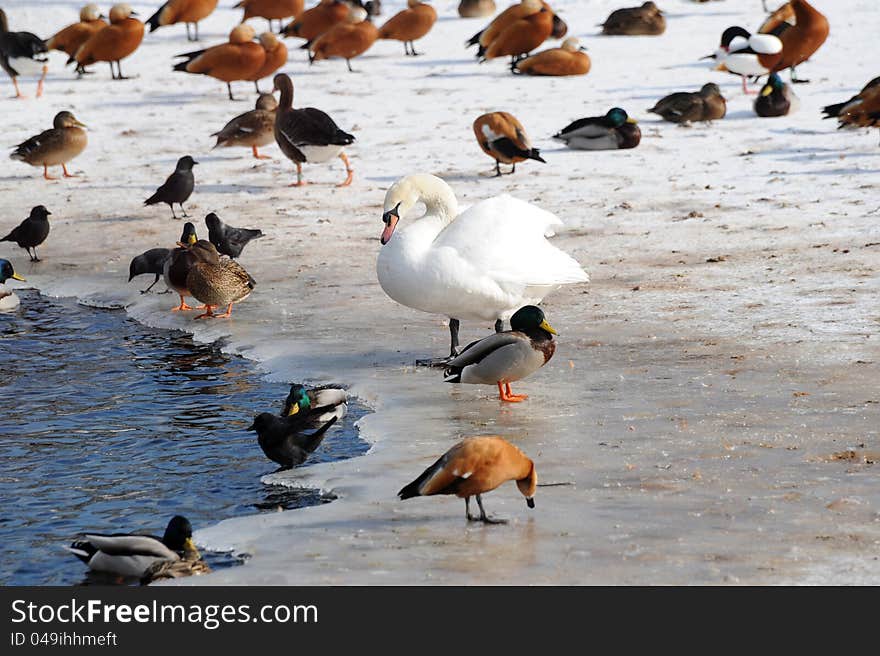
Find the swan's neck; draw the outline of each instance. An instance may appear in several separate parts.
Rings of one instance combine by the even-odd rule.
[[[458,214],[458,207],[457,200],[449,187],[434,186],[421,192],[420,199],[426,206],[426,212],[425,217],[436,217],[442,228],[449,224]]]

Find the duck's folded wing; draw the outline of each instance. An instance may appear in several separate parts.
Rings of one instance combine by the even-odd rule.
[[[177,558],[177,554],[164,545],[159,539],[152,536],[140,535],[98,535],[88,534],[83,537],[97,549],[109,555],[128,556],[135,555],[152,556],[160,558]]]
[[[461,354],[448,363],[449,367],[461,368],[479,362],[491,353],[505,346],[522,342],[524,340],[528,343],[528,337],[518,332],[505,332],[498,333],[472,343],[467,346]]]
[[[553,138],[566,138],[579,137],[590,138],[604,136],[608,135],[608,128],[600,123],[596,117],[577,119],[555,134]]]
[[[330,116],[318,109],[309,107],[294,112],[294,119],[287,124],[284,130],[294,144],[306,144],[315,146],[338,145],[349,145],[354,141],[354,137],[340,129]]]

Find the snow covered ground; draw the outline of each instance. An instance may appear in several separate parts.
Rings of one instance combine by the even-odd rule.
[[[624,1],[557,0],[554,5],[592,57],[593,69],[585,78],[514,78],[501,61],[478,65],[462,44],[486,21],[458,19],[455,0],[435,2],[441,19],[418,47],[424,57],[406,58],[398,42],[379,42],[347,72],[343,60],[310,65],[290,39],[295,104],[320,107],[358,139],[349,151],[356,173],[351,188],[333,188],[344,176],[341,164],[305,166],[309,187],[292,189],[293,167],[274,146],[264,151],[275,159],[257,162],[243,149],[212,150],[211,134],[254,101],[252,86],[235,86],[244,102],[231,102],[217,80],[171,72],[172,55],[193,49],[180,25],[150,33],[122,70],[137,79],[111,82],[106,64],[77,81],[56,52],[43,99],[13,100],[9,83],[0,104],[8,147],[49,126],[56,111],[68,108],[90,127],[88,149],[72,165],[81,178],[50,183],[22,163],[1,159],[2,228],[16,224],[38,202],[52,210],[52,232],[36,265],[8,243],[0,252],[44,292],[125,307],[148,325],[180,328],[256,360],[273,379],[342,382],[376,409],[359,426],[374,447],[366,457],[266,477],[267,482],[332,489],[340,500],[310,509],[230,520],[196,531],[199,544],[252,554],[247,564],[184,584],[880,583],[880,493],[875,479],[880,417],[877,266],[880,262],[878,133],[838,131],[820,116],[821,106],[847,98],[874,76],[877,9],[870,0],[815,1],[831,23],[830,39],[798,73],[813,83],[796,87],[802,109],[788,118],[758,119],[736,77],[712,71],[698,58],[713,51],[723,28],[737,23],[754,30],[763,18],[759,0],[663,1],[669,27],[661,37],[600,37],[595,26]],[[548,318],[561,334],[555,359],[515,389],[532,395],[525,404],[501,405],[490,388],[444,385],[439,371],[413,368],[415,358],[443,354],[449,337],[442,320],[400,307],[385,297],[374,276],[384,190],[398,177],[422,170],[443,176],[465,204],[506,191],[555,212],[568,228],[554,240],[590,272],[591,284],[557,291],[544,303]],[[261,228],[267,236],[247,248],[241,261],[258,281],[256,292],[225,321],[199,322],[169,311],[171,296],[139,295],[148,278],[126,284],[129,258],[151,247],[173,245],[182,228],[164,208],[141,205],[185,153],[196,157],[196,191],[187,207],[204,234],[203,215],[212,210],[233,225]],[[396,500],[395,493],[462,435],[500,433],[534,458],[541,482],[568,484],[540,489],[530,511],[511,483],[485,497],[489,512],[512,519],[509,526],[467,525],[458,498]],[[475,143],[470,125],[478,114],[498,108],[516,114],[548,161],[522,163],[515,176],[487,177],[493,165]],[[548,137],[573,119],[602,113],[617,104],[640,120],[644,140],[637,150],[597,153],[566,151]],[[669,91],[696,90],[706,81],[717,81],[728,99],[728,116],[712,125],[678,128],[644,111]],[[48,36],[77,17],[78,0],[6,0],[11,27]],[[205,44],[221,43],[241,13],[227,0],[200,29]],[[463,341],[487,335],[491,327],[463,322]],[[155,9],[155,4],[132,3],[144,19]],[[388,0],[381,21],[405,3]]]

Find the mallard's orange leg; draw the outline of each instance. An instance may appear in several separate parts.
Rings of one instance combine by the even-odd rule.
[[[69,174],[69,173],[66,168],[66,164],[62,164],[63,174],[64,178],[73,178],[78,177],[77,175],[73,174]]]
[[[48,70],[48,66],[45,64],[42,68],[42,74],[38,82],[37,88],[35,96],[37,98],[41,98],[43,91],[44,83]]]
[[[43,174],[44,179],[49,180],[57,180],[57,178],[48,175],[48,167],[45,163],[44,166],[44,176]]]
[[[257,146],[252,146],[253,157],[257,159],[271,159],[271,157],[264,155],[260,155],[258,152]]]
[[[202,314],[195,317],[196,320],[204,318],[213,318],[218,315],[213,315],[213,309],[217,306],[206,305],[206,312]]]
[[[306,186],[308,183],[302,180],[302,168],[301,163],[297,162],[296,164],[297,172],[297,182],[289,185],[291,187],[297,187]]]
[[[507,396],[511,400],[521,401],[527,399],[529,395],[521,394],[513,394],[511,388],[510,384],[509,382],[505,384]]]
[[[512,395],[510,389],[509,383],[498,382],[499,396],[501,401],[510,402],[520,402],[527,398],[523,395]]]
[[[347,178],[341,183],[336,187],[343,187],[348,186],[352,183],[353,179],[353,170],[351,167],[350,162],[345,153],[343,152],[338,156],[344,163],[346,167],[347,174]]]
[[[220,314],[218,314],[212,315],[216,318],[226,318],[231,316],[231,312],[233,304],[234,303],[229,303],[225,312]]]
[[[171,309],[171,311],[184,311],[197,309],[186,304],[185,301],[184,296],[179,294],[180,298],[180,305]]]

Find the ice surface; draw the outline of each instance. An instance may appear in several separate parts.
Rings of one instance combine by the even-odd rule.
[[[485,21],[457,19],[454,0],[436,2],[441,18],[419,48],[426,56],[406,59],[398,42],[379,42],[347,72],[343,61],[309,63],[289,39],[296,105],[321,107],[358,140],[349,150],[356,173],[352,188],[335,189],[344,176],[341,164],[305,166],[308,188],[290,189],[295,171],[274,146],[264,151],[276,159],[256,162],[245,149],[210,150],[214,133],[255,99],[248,83],[235,85],[244,102],[228,102],[224,85],[212,79],[171,73],[172,54],[192,50],[181,25],[155,31],[122,67],[135,80],[112,82],[105,64],[78,82],[56,52],[42,100],[12,101],[9,83],[1,103],[7,146],[48,127],[56,111],[70,109],[91,128],[89,148],[69,168],[83,177],[49,184],[22,163],[2,160],[3,227],[16,224],[38,202],[51,208],[52,232],[33,265],[11,244],[0,245],[22,274],[48,294],[87,297],[92,304],[125,304],[131,315],[150,325],[184,329],[257,361],[273,379],[344,382],[377,411],[360,421],[361,434],[375,446],[364,458],[291,471],[266,480],[332,490],[340,499],[315,508],[225,521],[196,531],[199,544],[252,554],[246,565],[175,584],[614,583],[880,583],[877,465],[827,458],[848,447],[878,448],[880,352],[878,348],[878,132],[840,131],[818,111],[855,93],[875,75],[876,7],[869,0],[815,3],[831,20],[831,38],[799,72],[813,83],[796,87],[802,109],[788,118],[758,119],[735,76],[710,71],[698,58],[713,51],[725,26],[756,27],[762,19],[758,0],[700,3],[666,0],[668,31],[661,37],[598,37],[596,25],[624,1],[558,1],[554,4],[588,50],[594,66],[585,78],[513,78],[502,61],[478,65],[462,45]],[[443,176],[465,205],[505,192],[555,212],[567,226],[553,241],[585,265],[593,282],[549,296],[544,309],[561,336],[555,358],[515,390],[532,396],[522,405],[501,405],[490,388],[443,385],[439,371],[412,368],[415,358],[445,353],[449,337],[442,320],[397,306],[384,296],[374,276],[384,190],[398,177],[423,170]],[[196,156],[196,192],[187,207],[203,235],[203,216],[213,210],[232,225],[261,228],[267,237],[249,245],[241,260],[259,284],[228,321],[193,322],[190,316],[169,312],[173,297],[137,294],[150,277],[126,284],[129,258],[151,247],[173,245],[182,227],[164,208],[141,205],[185,153]],[[398,501],[394,494],[462,435],[501,433],[535,459],[540,481],[570,485],[540,488],[531,511],[511,483],[486,496],[488,511],[513,520],[506,528],[466,524],[462,502],[452,497]],[[487,178],[493,166],[472,139],[472,118],[496,108],[513,112],[549,163],[523,162],[514,176]],[[619,152],[569,152],[548,137],[575,118],[603,113],[617,104],[640,120],[644,138],[638,149]],[[662,122],[644,110],[670,91],[698,89],[706,81],[717,81],[729,100],[727,119],[686,129]],[[81,1],[4,2],[12,27],[49,35],[75,18]],[[205,45],[222,41],[241,13],[223,6],[200,29]],[[492,327],[464,322],[462,340],[485,336]],[[134,2],[143,17],[156,7]],[[386,15],[403,5],[383,2]]]

